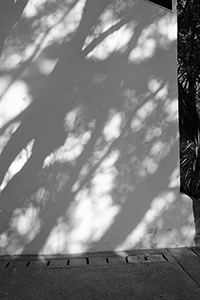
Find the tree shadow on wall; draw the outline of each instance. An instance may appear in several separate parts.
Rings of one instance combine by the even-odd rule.
[[[92,246],[91,251],[97,251],[104,248],[107,241],[112,241],[113,248],[116,249],[120,246],[138,225],[144,217],[146,213],[151,207],[152,201],[166,190],[168,185],[170,176],[174,170],[174,166],[177,164],[178,158],[177,144],[175,144],[173,148],[168,155],[164,158],[160,164],[156,173],[151,176],[149,176],[143,181],[138,183],[131,193],[131,191],[127,192],[126,188],[122,189],[122,193],[119,187],[115,197],[118,197],[120,200],[123,196],[126,199],[123,208],[117,217],[115,222],[111,226],[104,236],[96,243]],[[135,245],[139,244],[139,238],[141,233],[138,230],[138,236],[136,240]],[[146,230],[150,228],[145,228],[144,232],[146,235]],[[134,187],[134,179],[133,181],[132,187]],[[113,240],[113,236],[116,238]],[[150,225],[153,220],[151,220]],[[162,202],[162,195],[161,200]]]
[[[23,12],[23,11],[27,4],[29,0],[16,1],[12,0],[8,0],[6,1],[2,1],[0,5],[1,13],[1,17],[0,46],[0,55],[1,57],[2,50],[6,39],[9,35],[11,30],[16,23],[20,18]]]
[[[137,172],[154,145],[160,143],[160,147],[175,141],[174,133],[177,121],[173,117],[173,99],[176,93],[175,78],[175,52],[176,46],[172,39],[157,29],[155,24],[170,23],[170,14],[149,4],[135,1],[99,1],[87,0],[81,18],[70,19],[70,13],[77,8],[78,1],[74,1],[72,6],[66,8],[65,17],[61,16],[63,28],[73,28],[60,37],[50,37],[48,43],[42,38],[43,48],[36,46],[37,51],[15,68],[6,69],[6,54],[9,58],[9,52],[12,45],[5,48],[3,75],[9,74],[13,85],[18,79],[26,83],[32,96],[32,102],[24,111],[18,127],[10,136],[1,154],[1,181],[4,185],[1,195],[1,209],[3,213],[1,228],[3,239],[3,253],[39,253],[44,246],[52,230],[60,223],[65,223],[63,236],[65,247],[53,251],[64,252],[71,251],[66,244],[71,244],[67,237],[74,226],[68,211],[73,215],[73,206],[80,194],[85,190],[92,190],[92,184],[106,159],[110,158],[114,151],[119,154],[115,169],[118,174],[114,180],[116,185],[121,179],[120,168],[131,161],[126,151],[132,147],[132,166],[135,176],[131,180],[139,200],[144,183],[140,182]],[[56,20],[61,3],[63,8],[65,3],[59,0],[59,5],[52,1],[51,11],[44,5],[30,20],[29,27],[33,28],[32,39],[45,27],[45,39],[54,27],[41,22],[41,12],[48,17],[52,14]],[[120,219],[126,215],[130,200],[122,204],[123,192],[118,193],[113,190],[101,192],[96,198],[99,202],[113,195],[114,202],[121,205],[122,211],[104,238],[121,225]],[[129,234],[151,203],[145,196],[145,203],[134,222],[126,224],[125,234]],[[17,172],[12,170],[12,165],[23,151],[27,151],[27,155]],[[96,239],[92,233],[85,239],[85,249],[89,249]],[[164,188],[164,180],[161,186],[155,187],[154,196]],[[8,130],[14,119],[4,124],[4,132]],[[21,18],[18,23],[19,36],[24,19]],[[119,43],[119,30],[124,38],[123,42]],[[149,133],[155,129],[157,126],[157,134]],[[122,242],[123,236],[113,244]],[[81,213],[87,218],[87,210]],[[47,65],[51,71],[44,71]],[[155,172],[151,180],[158,176]],[[29,46],[26,40],[24,48]],[[20,48],[19,53],[26,53]],[[7,89],[13,87],[8,84]],[[169,86],[171,91],[169,100]],[[23,221],[27,229],[23,228]],[[79,13],[75,10],[74,16]],[[137,157],[137,162],[133,157]]]

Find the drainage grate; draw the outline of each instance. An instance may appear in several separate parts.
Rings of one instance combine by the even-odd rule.
[[[37,259],[31,260],[19,260],[1,261],[1,269],[24,268],[51,269],[75,267],[86,266],[90,266],[111,265],[109,266],[128,263],[130,264],[133,263],[157,262],[169,261],[163,253],[146,253],[148,254],[129,255],[125,257],[115,256],[101,257],[69,258],[47,259],[41,260]]]
[[[65,258],[57,259],[52,259],[46,260],[48,259],[41,260],[37,259],[33,260],[19,260],[1,261],[1,269],[23,268],[28,268],[45,269],[62,268],[77,267],[90,265],[89,266],[107,265],[111,265],[115,264],[126,263],[126,262],[125,258],[117,257],[86,257],[84,258],[77,258],[63,259]]]
[[[139,255],[128,256],[126,259],[126,260],[128,263],[132,263],[149,262],[157,262],[168,261],[166,257],[165,257],[163,253],[159,253],[155,254],[151,254]]]

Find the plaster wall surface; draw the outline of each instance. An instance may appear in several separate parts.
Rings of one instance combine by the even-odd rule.
[[[111,1],[93,0],[39,1],[29,0],[24,8],[16,7],[8,10],[3,29],[5,38],[2,42],[1,55],[1,99],[0,106],[1,130],[1,169],[0,173],[1,185],[0,212],[0,254],[63,254],[102,251],[193,246],[194,224],[191,199],[179,193],[179,150],[176,63],[177,32],[176,13],[172,13],[144,1],[122,0]]]

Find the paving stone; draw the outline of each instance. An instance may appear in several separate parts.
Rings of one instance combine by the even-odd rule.
[[[31,260],[29,266],[28,264],[28,268],[34,269],[35,268],[43,269],[44,268],[48,268],[49,266],[49,264],[50,260],[46,260],[47,259],[43,260]]]
[[[109,256],[107,252],[99,258],[102,263],[102,257],[107,258],[109,262],[104,265],[97,265],[94,267],[86,262],[90,255],[78,258],[65,257],[51,258],[36,261],[31,259],[22,261],[22,267],[26,261],[31,263],[26,267],[20,268],[8,268],[4,271],[0,271],[0,299],[5,300],[15,299],[16,300],[28,299],[33,300],[37,299],[50,300],[68,299],[85,300],[97,300],[101,299],[112,300],[128,300],[132,299],[137,300],[161,299],[168,300],[200,300],[200,287],[188,271],[193,269],[198,274],[197,262],[200,258],[192,251],[185,251],[181,252],[178,248],[178,259],[164,263],[157,261],[150,263],[145,259],[145,263],[127,263],[124,257],[128,256],[130,261],[134,261],[139,262],[152,254],[159,254],[160,252],[154,251],[154,253],[149,251],[135,254],[125,254],[125,256]],[[60,265],[70,259],[71,267],[66,267],[51,268],[51,264],[56,260]],[[189,270],[180,265],[180,259],[188,264]],[[116,262],[111,266],[111,261]],[[72,266],[76,264],[77,268]],[[39,268],[33,267],[34,266],[39,266]],[[15,260],[12,264],[16,264]]]
[[[25,260],[19,261],[21,260],[17,261],[19,260],[13,260],[15,261],[10,261],[10,262],[7,267],[8,269],[13,268],[26,268],[26,267],[28,263],[29,262]]]
[[[74,259],[70,259],[69,266],[71,267],[74,266],[72,267],[77,266],[86,266],[87,265],[87,261],[86,258],[72,258]]]
[[[154,254],[148,255],[150,254],[145,255],[145,260],[149,262],[153,262],[166,261],[166,260],[163,256],[163,255],[159,253],[160,254]]]
[[[194,248],[193,250],[199,257],[200,255],[200,248]]]
[[[70,262],[69,259],[56,259],[54,260],[49,260],[49,262],[48,267],[51,268],[64,268],[68,267]]]
[[[93,257],[94,258],[88,258],[89,262],[90,267],[91,266],[95,265],[93,266],[100,265],[105,265],[109,263],[107,261],[109,260],[105,257],[101,257],[97,258]]]
[[[145,258],[144,255],[136,255],[132,256],[128,256],[128,262],[131,263],[136,263],[145,262]]]
[[[118,256],[114,257],[108,257],[109,263],[110,264],[115,264],[113,265],[119,264],[123,264],[127,263],[126,258],[126,257],[121,256]]]
[[[200,257],[196,254],[190,249],[184,248],[171,248],[173,249],[169,249],[169,250],[176,259],[177,261],[188,274],[194,279],[196,283],[200,286]]]

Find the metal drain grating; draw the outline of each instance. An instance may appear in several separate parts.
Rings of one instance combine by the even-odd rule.
[[[129,263],[138,263],[143,262],[141,263],[150,262],[159,262],[168,261],[166,257],[165,257],[163,253],[157,253],[153,254],[137,255],[127,256],[126,261]]]
[[[126,262],[125,258],[115,257],[86,257],[84,258],[77,258],[63,259],[65,258],[57,259],[47,259],[41,260],[37,259],[33,260],[20,260],[0,261],[0,265],[1,269],[24,268],[38,268],[42,269],[65,268],[74,267],[87,266],[110,265],[122,263],[126,263]]]
[[[129,264],[134,263],[158,262],[168,261],[167,257],[162,253],[146,253],[148,254],[129,255],[125,257],[115,256],[90,257],[72,258],[56,258],[39,260],[39,259],[16,260],[0,261],[0,268],[5,270],[15,268],[24,268],[29,269],[27,268],[51,269],[75,267],[90,266],[115,265],[129,263]]]

